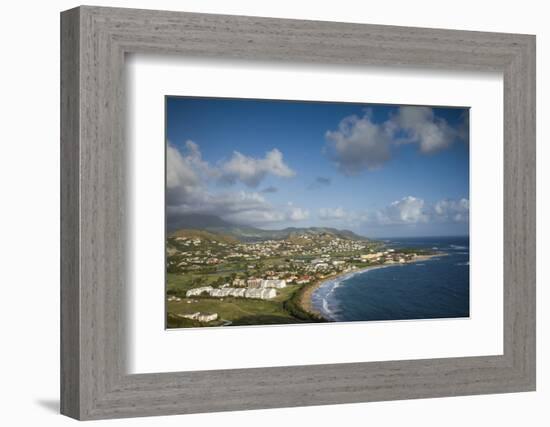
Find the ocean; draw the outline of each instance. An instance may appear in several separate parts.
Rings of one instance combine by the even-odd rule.
[[[382,239],[389,248],[407,247],[428,248],[447,253],[447,255],[404,265],[392,265],[376,267],[365,271],[347,274],[326,282],[312,294],[312,306],[332,321],[368,321],[422,319],[469,317],[469,302],[470,298],[469,285],[469,237],[420,237],[410,238]]]

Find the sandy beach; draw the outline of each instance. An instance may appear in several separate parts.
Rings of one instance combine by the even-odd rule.
[[[331,275],[311,283],[306,286],[299,299],[299,304],[303,310],[316,316],[323,318],[328,321],[323,314],[318,311],[313,305],[312,300],[313,293],[319,288],[328,282],[340,277],[348,275],[355,275],[368,270],[373,269],[411,264],[424,261],[437,257],[447,255],[444,253],[437,253],[439,254],[425,255],[418,255],[413,261],[409,261],[405,263],[394,263],[371,265],[353,270]]]
[[[305,311],[313,314],[319,317],[324,318],[324,316],[317,310],[313,307],[312,300],[313,293],[320,287],[327,282],[343,276],[351,274],[355,274],[379,266],[370,266],[354,270],[331,275],[324,278],[311,283],[307,285],[300,298],[299,301],[301,308]]]

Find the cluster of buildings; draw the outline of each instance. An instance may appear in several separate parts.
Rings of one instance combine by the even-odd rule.
[[[177,237],[177,242],[185,246],[171,252],[168,262],[178,268],[174,272],[182,272],[206,268],[213,264],[227,263],[238,268],[241,276],[229,278],[229,274],[223,279],[227,283],[210,288],[209,286],[188,290],[188,296],[199,295],[204,292],[213,297],[232,296],[236,297],[269,299],[275,297],[277,292],[251,292],[255,289],[284,289],[289,283],[304,284],[335,273],[350,271],[357,268],[358,264],[369,263],[389,264],[394,263],[406,263],[414,258],[415,254],[399,253],[390,248],[382,249],[364,240],[353,240],[336,237],[330,238],[318,238],[306,233],[283,240],[269,240],[251,243],[224,243],[219,241],[205,240],[198,237],[191,238]],[[264,260],[275,257],[280,258],[280,264],[269,264],[269,271],[264,266]]]
[[[274,298],[278,295],[274,288],[236,288],[230,287],[214,288],[211,286],[205,286],[203,287],[195,288],[191,289],[186,292],[186,297],[199,296],[206,294],[212,297],[217,297],[219,298],[228,297],[262,299],[266,300]]]
[[[350,240],[346,240],[337,238],[329,241],[324,245],[320,248],[319,252],[323,254],[326,253],[345,253],[362,251],[368,248],[368,243],[364,241]]]
[[[228,297],[262,299],[266,300],[275,298],[278,295],[276,289],[281,289],[287,286],[286,280],[278,279],[267,279],[251,278],[249,279],[235,279],[233,282],[233,287],[226,283],[219,288],[215,288],[211,286],[204,286],[191,289],[186,292],[186,298],[196,296],[207,295],[211,297],[221,298]],[[168,297],[175,300],[180,301],[178,297]]]
[[[318,236],[306,233],[300,233],[283,240],[268,240],[260,242],[236,243],[228,243],[196,237],[176,237],[177,245],[169,248],[168,267],[175,273],[206,269],[211,269],[217,265],[226,265],[217,267],[221,271],[237,267],[241,273],[239,278],[230,278],[229,274],[223,280],[228,282],[221,288],[266,288],[283,289],[288,283],[305,284],[316,278],[322,278],[330,274],[348,271],[363,263],[378,263],[382,264],[403,263],[413,259],[415,254],[398,253],[393,249],[380,250],[380,246],[364,240],[355,240],[337,237]],[[271,264],[272,273],[266,270],[264,260],[276,257],[281,260],[279,265]]]
[[[209,313],[193,312],[195,313],[183,314],[178,315],[183,318],[191,319],[192,320],[196,320],[200,322],[210,322],[218,319],[218,314],[216,313]]]
[[[202,239],[198,237],[177,237],[174,239],[182,244],[182,245],[187,246],[198,246],[202,243]]]
[[[281,289],[287,287],[287,281],[285,280],[272,278],[272,279],[251,278],[247,279],[237,279],[239,278],[233,280],[232,284],[237,287],[260,288],[270,288]]]
[[[167,247],[168,263],[171,273],[182,274],[196,270],[206,273],[217,273],[213,286],[202,286],[189,289],[185,294],[186,300],[180,294],[168,296],[168,301],[193,303],[192,297],[206,296],[220,299],[228,297],[270,300],[277,297],[279,290],[286,288],[290,284],[303,285],[336,274],[355,270],[366,264],[382,264],[405,263],[414,259],[417,255],[413,253],[402,252],[363,240],[355,240],[336,237],[315,236],[305,233],[282,240],[272,240],[250,243],[228,243],[197,237],[178,237]],[[185,318],[201,322],[211,322],[219,319],[217,313],[197,312],[177,315]]]
[[[178,260],[173,262],[175,266],[185,269],[195,269],[202,265],[206,266],[238,261],[252,262],[271,257],[318,256],[330,253],[347,253],[365,250],[368,246],[367,241],[358,241],[338,238],[326,239],[322,240],[322,244],[318,244],[315,238],[305,232],[295,236],[291,239],[281,240],[268,240],[260,242],[230,244],[212,240],[205,240],[198,237],[176,237],[175,240],[180,249],[169,247],[168,252],[169,256],[177,255]]]
[[[405,254],[400,253],[396,253],[394,249],[389,249],[382,252],[375,252],[361,255],[357,260],[364,262],[379,262],[387,264],[398,263],[405,263],[413,259],[417,256],[415,253]]]

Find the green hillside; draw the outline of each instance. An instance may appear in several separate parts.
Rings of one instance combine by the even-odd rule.
[[[223,243],[232,244],[238,243],[238,241],[235,237],[214,232],[204,230],[192,229],[180,229],[169,233],[168,238],[175,238],[180,237],[192,239],[195,238],[199,238],[205,241],[210,242],[215,241]]]
[[[170,233],[168,237],[202,237],[207,240],[216,240],[231,243],[228,239],[232,238],[242,242],[249,242],[269,240],[276,240],[293,239],[297,242],[309,236],[316,239],[327,239],[338,238],[346,240],[368,240],[367,238],[358,235],[348,230],[340,230],[335,228],[317,227],[291,227],[279,230],[269,230],[229,223],[214,215],[206,215],[191,214],[179,216],[178,223],[181,228]],[[219,240],[222,238],[226,240]]]

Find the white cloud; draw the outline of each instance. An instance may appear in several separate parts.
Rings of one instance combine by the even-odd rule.
[[[376,216],[379,223],[386,224],[413,223],[428,222],[429,217],[425,210],[425,203],[423,199],[417,198],[412,196],[408,196],[393,202],[384,209],[377,211]]]
[[[294,176],[295,172],[284,162],[282,153],[277,149],[273,149],[265,154],[265,158],[255,158],[244,155],[237,151],[234,151],[232,157],[226,162],[220,165],[221,179],[225,182],[232,184],[239,181],[250,187],[257,187],[267,174],[288,178]]]
[[[167,202],[169,205],[181,202],[191,197],[202,185],[202,180],[201,175],[205,173],[208,175],[209,169],[207,163],[203,161],[197,145],[191,141],[185,142],[185,154],[183,154],[172,145],[168,143],[166,158],[166,170]]]
[[[213,194],[204,189],[201,191],[196,191],[188,196],[187,198],[179,203],[167,205],[168,213],[174,214],[193,213],[205,213],[219,215],[225,215],[238,213],[251,210],[258,211],[271,210],[270,206],[260,194],[253,192],[240,191],[234,192],[224,192]]]
[[[468,221],[469,217],[469,200],[464,198],[458,200],[451,200],[447,199],[439,201],[434,205],[433,213],[434,218],[439,221],[443,221],[464,222]]]
[[[385,208],[375,211],[373,215],[369,215],[369,221],[377,223],[381,225],[407,224],[430,223],[438,222],[441,223],[465,223],[469,221],[469,200],[464,198],[458,200],[446,199],[438,201],[432,204],[426,203],[423,199],[411,196],[406,196],[399,200],[393,202]]]
[[[431,153],[449,147],[457,136],[457,131],[451,128],[444,119],[435,117],[433,109],[428,107],[413,106],[406,106],[398,108],[398,113],[390,119],[397,129],[402,131],[407,135],[400,142],[413,143],[417,143],[422,153]]]
[[[343,208],[339,207],[335,208],[321,208],[319,209],[319,213],[318,215],[320,219],[325,220],[342,220],[348,218],[348,214]]]
[[[327,131],[325,135],[328,142],[328,153],[335,163],[338,169],[343,173],[347,175],[355,175],[364,170],[372,170],[380,167],[390,159],[391,155],[390,147],[391,141],[390,135],[383,125],[379,125],[372,122],[367,113],[361,118],[354,115],[345,118],[339,123],[338,130],[334,131]]]
[[[264,200],[260,203],[255,205],[251,204],[244,207],[241,201],[231,196],[227,201],[228,203],[223,206],[224,211],[217,209],[214,212],[230,222],[241,224],[260,226],[278,223],[291,222],[297,222],[309,219],[309,211],[300,207],[288,206],[273,206]],[[221,208],[220,203],[217,208]]]
[[[229,160],[214,166],[203,160],[199,145],[188,139],[180,152],[174,145],[168,143],[167,150],[167,176],[168,202],[175,202],[179,199],[185,198],[196,189],[203,186],[210,180],[217,180],[226,183],[233,184],[239,181],[250,187],[257,187],[263,178],[270,174],[286,178],[294,176],[295,172],[285,164],[282,153],[276,149],[267,152],[264,158],[255,158],[247,156],[235,151]],[[268,187],[271,192],[275,187]]]
[[[303,221],[309,217],[309,211],[291,205],[279,207],[271,205],[259,191],[229,191],[211,192],[208,187],[209,182],[229,179],[238,180],[250,185],[260,182],[266,174],[270,173],[280,176],[290,176],[294,174],[283,162],[282,155],[278,150],[272,150],[262,159],[256,159],[235,153],[230,161],[214,167],[203,161],[199,146],[191,141],[187,141],[181,151],[169,143],[167,147],[167,185],[166,200],[168,221],[176,224],[178,215],[194,213],[212,214],[233,222],[255,225],[261,225],[270,223]],[[277,191],[274,187],[269,187],[265,193]]]
[[[308,210],[297,207],[291,207],[287,214],[287,219],[291,221],[300,221],[305,220],[309,218],[309,212]]]
[[[363,225],[411,225],[425,223],[467,223],[469,220],[469,200],[464,198],[458,200],[448,199],[441,200],[434,203],[427,203],[424,199],[412,196],[407,196],[392,202],[388,205],[379,209],[368,211],[354,211],[346,210],[340,207],[334,208],[323,208],[319,209],[318,218],[324,221],[334,221],[343,223],[357,227]]]
[[[443,118],[436,117],[432,108],[417,106],[398,107],[397,113],[384,122],[380,123],[374,123],[371,118],[371,112],[367,110],[362,118],[355,115],[344,118],[339,124],[338,129],[333,131],[329,130],[325,134],[327,141],[327,154],[335,163],[338,170],[347,175],[355,175],[364,171],[378,169],[392,158],[392,148],[407,143],[417,144],[421,153],[428,154],[447,148],[457,139],[463,139],[467,141],[467,113],[463,118],[463,123],[459,125],[457,129],[452,128]]]
[[[237,213],[229,214],[224,216],[224,220],[225,219],[233,223],[250,225],[257,226],[261,226],[281,222],[285,220],[285,216],[284,213],[272,210],[267,211],[259,210],[249,210]]]
[[[167,206],[167,214],[169,222],[177,222],[178,215],[194,213],[216,215],[230,222],[258,226],[283,222],[299,222],[309,218],[309,210],[290,205],[282,206],[273,206],[260,193],[243,191],[231,192],[222,192],[213,194],[206,191],[196,191],[185,202]]]

